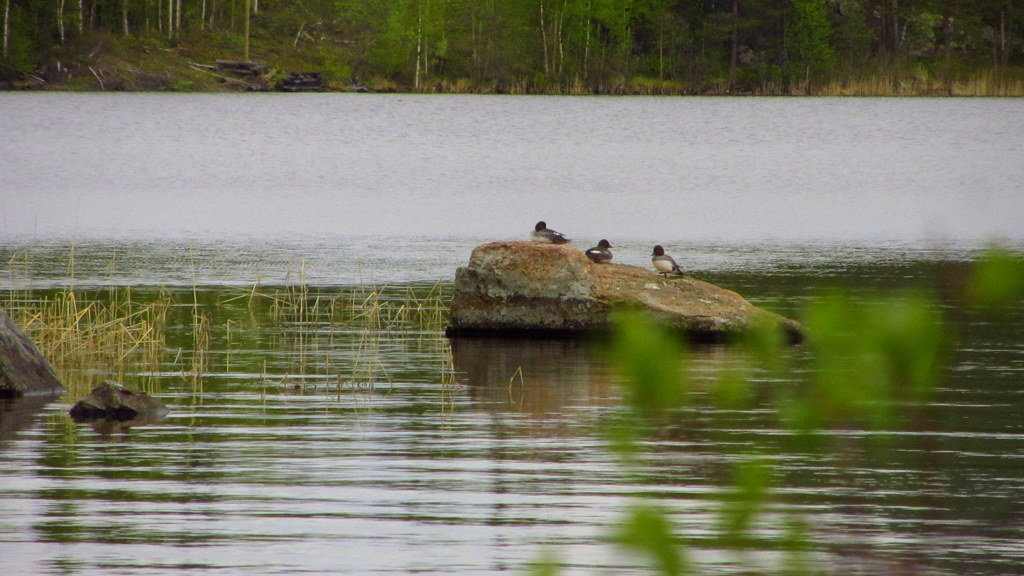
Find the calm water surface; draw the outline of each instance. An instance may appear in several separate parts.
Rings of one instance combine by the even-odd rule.
[[[443,290],[480,241],[521,238],[540,217],[585,244],[607,236],[617,248],[615,260],[645,266],[651,243],[664,243],[697,276],[738,291],[759,304],[796,317],[818,288],[844,284],[860,299],[884,290],[937,289],[959,340],[950,373],[934,400],[883,433],[853,429],[830,433],[834,451],[791,453],[782,462],[770,506],[757,525],[766,542],[778,538],[786,516],[807,522],[815,564],[827,572],[1017,575],[1024,556],[1024,311],[1016,308],[1005,323],[987,322],[958,313],[953,298],[981,241],[998,236],[1024,247],[1019,221],[1024,213],[1024,103],[1019,100],[820,100],[315,96],[1,95],[0,100],[0,216],[0,296],[129,285],[140,300],[169,291],[180,304],[169,312],[167,359],[157,371],[142,367],[124,376],[129,385],[153,385],[172,413],[159,423],[122,430],[75,424],[66,418],[70,396],[33,412],[20,405],[0,416],[0,574],[519,574],[548,550],[573,574],[629,574],[634,561],[602,542],[626,504],[642,494],[666,506],[700,571],[713,574],[774,573],[783,555],[775,551],[736,553],[721,549],[715,522],[734,461],[753,446],[778,447],[785,436],[773,419],[777,398],[807,376],[806,350],[793,349],[793,369],[783,376],[754,375],[759,404],[750,410],[716,411],[701,395],[673,430],[651,443],[651,464],[639,477],[620,468],[600,432],[620,405],[618,379],[596,344],[566,341],[447,341],[435,326],[407,319],[370,331],[331,317],[280,318],[242,297],[256,285],[272,291],[305,282],[314,298],[382,287],[385,301]],[[184,374],[193,345],[190,316],[194,300],[211,316],[210,361],[200,390]],[[710,376],[736,353],[726,347],[695,351],[696,373]]]
[[[591,243],[603,237],[690,241],[984,239],[1000,234],[1020,238],[1019,216],[1024,212],[1024,99],[848,99],[612,98],[338,95],[0,94],[0,215],[1,237],[128,237],[188,238],[225,235],[258,238],[412,235],[427,237],[518,237],[538,220]]]

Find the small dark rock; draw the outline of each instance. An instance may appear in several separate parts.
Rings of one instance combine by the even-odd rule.
[[[162,416],[168,411],[161,401],[146,394],[134,392],[125,388],[115,381],[105,381],[93,389],[88,396],[74,405],[69,412],[71,417],[79,421],[101,419],[124,421],[134,420],[142,416],[151,415]]]

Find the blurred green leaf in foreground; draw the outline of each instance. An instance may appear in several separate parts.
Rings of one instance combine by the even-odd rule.
[[[992,246],[984,251],[975,266],[967,286],[966,300],[969,305],[998,315],[1005,312],[1009,307],[1019,302],[1024,295],[1024,257],[1018,252],[1002,247]]]
[[[835,289],[815,297],[805,309],[804,319],[811,370],[805,375],[787,374],[786,380],[797,380],[797,392],[768,394],[779,428],[794,438],[806,438],[824,430],[858,428],[885,431],[898,430],[898,419],[910,411],[927,405],[947,372],[954,341],[937,298],[927,293],[877,294],[869,297]],[[732,347],[710,389],[698,389],[691,373],[690,352],[649,316],[628,310],[619,316],[611,350],[614,364],[623,377],[624,414],[607,429],[613,447],[630,466],[657,466],[658,457],[639,458],[653,436],[701,412],[693,408],[698,393],[716,408],[736,411],[754,403],[754,372],[785,373],[792,352],[781,332],[771,326],[756,325]],[[726,548],[747,549],[768,546],[783,553],[782,574],[816,574],[806,555],[811,543],[806,522],[794,512],[784,516],[782,530],[774,539],[754,538],[761,517],[775,496],[774,487],[781,481],[778,469],[786,450],[807,449],[806,443],[746,446],[743,453],[729,455],[732,469],[717,518],[718,542]],[[612,529],[610,541],[636,554],[654,573],[670,576],[695,572],[672,525],[672,512],[666,504],[645,498],[628,506],[621,521]],[[992,247],[984,252],[973,267],[964,298],[969,307],[997,315],[1019,302],[1024,293],[1024,257],[1010,250]],[[539,566],[537,574],[556,574],[557,566],[551,560]],[[750,566],[755,574],[769,569]]]

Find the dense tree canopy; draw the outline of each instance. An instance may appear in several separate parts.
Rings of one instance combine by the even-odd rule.
[[[871,77],[898,70],[937,78],[968,75],[979,70],[1004,69],[1024,65],[1024,3],[1012,0],[1,0],[3,24],[0,76],[11,78],[21,74],[38,74],[60,54],[75,50],[87,58],[99,38],[158,38],[170,48],[219,46],[223,57],[240,57],[247,13],[251,14],[252,57],[258,59],[293,51],[325,69],[338,82],[375,79],[408,88],[578,92],[679,92],[778,91],[795,86]]]

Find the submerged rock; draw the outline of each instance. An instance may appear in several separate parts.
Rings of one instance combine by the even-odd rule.
[[[19,326],[0,308],[0,396],[45,395],[59,395],[64,391],[51,366],[29,337],[25,335]]]
[[[143,416],[158,417],[165,415],[167,410],[161,401],[146,394],[134,392],[113,381],[105,381],[93,389],[86,397],[75,404],[69,412],[70,416],[77,420],[89,420],[104,419],[122,421],[136,420]]]
[[[457,269],[448,335],[571,335],[608,331],[611,326],[610,313],[619,305],[638,307],[653,314],[668,327],[701,341],[717,341],[742,332],[756,322],[771,322],[784,331],[792,342],[803,338],[799,323],[756,307],[734,292],[688,276],[665,278],[651,271],[631,265],[593,263],[580,251],[570,246],[520,242],[494,242],[474,248],[468,267]]]

